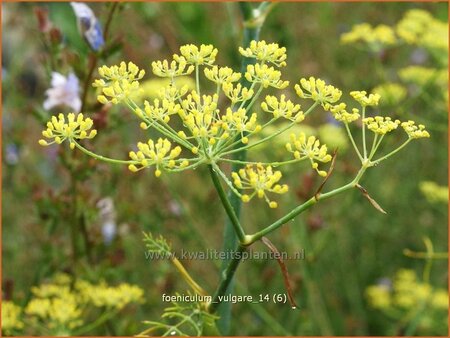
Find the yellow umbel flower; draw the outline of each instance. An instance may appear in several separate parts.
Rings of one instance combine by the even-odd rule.
[[[47,296],[47,298],[33,298],[28,304],[25,310],[25,313],[30,316],[34,316],[45,322],[48,328],[53,329],[61,328],[62,327],[70,330],[82,325],[84,323],[81,319],[82,311],[80,305],[82,305],[77,298],[76,294],[66,290],[57,295],[52,296],[54,297]],[[70,332],[64,332],[67,334]]]
[[[309,98],[323,105],[337,102],[340,98],[342,94],[341,90],[338,89],[331,85],[327,85],[323,80],[319,79],[315,79],[313,76],[308,79],[304,78],[300,79],[300,85],[298,84],[295,85],[295,89],[298,96],[302,98]]]
[[[11,301],[2,301],[1,308],[1,322],[2,326],[1,329],[4,334],[9,335],[15,330],[23,329],[24,325],[21,319],[22,309]]]
[[[245,108],[241,108],[233,112],[231,108],[227,108],[226,114],[222,116],[223,123],[222,128],[228,131],[235,131],[241,134],[241,140],[244,144],[248,142],[248,137],[244,136],[244,132],[257,132],[261,130],[261,126],[257,124],[257,115],[258,114],[254,113],[249,117]]]
[[[159,121],[166,123],[170,122],[170,115],[177,114],[179,113],[181,109],[182,109],[180,105],[166,99],[158,100],[160,99],[154,99],[152,106],[148,101],[144,101],[144,111],[140,110],[136,110],[139,116],[147,121],[151,124],[154,120]],[[143,122],[142,128],[145,129],[149,126]]]
[[[170,64],[167,60],[159,61],[155,61],[151,63],[153,73],[157,76],[162,77],[172,78],[190,74],[194,71],[195,67],[192,65],[188,66],[187,60],[183,57],[177,57],[177,60],[173,60]]]
[[[274,118],[282,117],[292,121],[300,122],[303,121],[305,117],[303,111],[300,110],[301,106],[298,104],[294,104],[291,100],[286,100],[286,95],[282,94],[279,100],[277,97],[269,95],[265,97],[265,101],[261,103],[261,108],[265,111],[273,114]]]
[[[384,135],[396,129],[400,125],[400,121],[398,120],[393,121],[390,117],[374,116],[376,117],[370,117],[363,119],[363,123],[366,125],[368,129],[375,133],[380,135]]]
[[[448,86],[448,73],[446,69],[440,70],[434,68],[430,68],[419,66],[409,66],[399,70],[398,75],[402,81],[414,83],[423,86],[431,84],[439,86]]]
[[[145,70],[141,70],[133,63],[129,61],[128,66],[125,62],[121,62],[119,66],[115,65],[110,67],[106,66],[103,66],[98,69],[99,74],[102,78],[94,81],[93,86],[101,89],[102,94],[97,97],[98,101],[103,104],[110,103],[116,104],[124,100],[138,90],[139,86],[139,80],[142,79],[145,74]]]
[[[276,208],[278,204],[274,201],[270,201],[265,192],[271,192],[279,194],[287,193],[288,189],[288,185],[282,185],[276,183],[281,179],[282,175],[280,171],[273,171],[271,166],[264,167],[262,164],[256,164],[255,166],[249,165],[242,169],[240,169],[238,173],[232,171],[232,177],[234,181],[234,185],[238,188],[244,190],[253,190],[252,194],[243,194],[241,198],[243,202],[248,202],[256,195],[260,198],[264,198],[271,208]]]
[[[421,124],[417,125],[416,126],[414,121],[409,120],[409,121],[401,123],[402,128],[404,129],[407,134],[409,138],[415,139],[422,138],[429,138],[430,136],[429,132],[425,130],[425,126]]]
[[[246,101],[250,99],[251,99],[254,94],[253,90],[242,86],[241,84],[237,84],[235,87],[231,82],[226,82],[222,84],[222,89],[225,95],[230,99],[232,104],[236,104],[238,102]]]
[[[182,149],[179,145],[172,149],[172,145],[170,141],[166,139],[159,138],[157,143],[150,139],[147,143],[138,142],[137,146],[139,150],[137,152],[131,151],[129,153],[130,158],[140,164],[140,169],[133,164],[129,165],[129,169],[134,172],[153,165],[156,165],[155,176],[158,177],[161,175],[161,169],[172,169],[176,167],[185,167],[188,163],[184,161],[177,166],[177,162],[175,160],[180,154]]]
[[[213,64],[217,55],[218,51],[213,45],[206,45],[202,44],[199,48],[192,44],[188,44],[180,47],[180,52],[182,56],[174,55],[173,57],[175,61],[180,62],[184,59],[188,64],[199,65],[207,65],[209,66]]]
[[[39,144],[43,146],[47,146],[55,143],[60,144],[68,139],[70,143],[70,148],[74,149],[75,145],[74,140],[91,139],[98,133],[95,129],[91,130],[93,123],[92,119],[88,118],[84,118],[83,114],[68,113],[67,120],[63,114],[59,114],[58,117],[52,116],[51,120],[47,124],[47,129],[42,132],[43,136],[49,139],[53,139],[53,141],[49,142],[43,139],[39,140]]]
[[[396,31],[399,37],[403,39],[406,43],[418,45],[427,48],[448,50],[448,23],[437,20],[427,11],[419,9],[410,9],[405,15],[401,21],[400,20],[396,27]]]
[[[397,41],[394,30],[390,27],[386,25],[380,25],[373,27],[367,23],[361,23],[353,26],[350,32],[345,33],[341,35],[341,42],[345,44],[360,42],[364,42],[373,45],[394,45]]]
[[[295,159],[300,160],[307,157],[310,161],[313,169],[317,171],[320,176],[326,176],[326,171],[318,170],[318,165],[317,161],[324,163],[331,161],[332,157],[331,155],[327,153],[327,146],[324,144],[320,146],[320,141],[314,136],[306,137],[305,133],[301,132],[297,138],[295,134],[290,134],[290,142],[286,144],[286,150],[294,154]]]
[[[279,47],[278,43],[273,43],[267,44],[264,40],[258,41],[252,40],[249,47],[245,49],[239,46],[239,51],[243,56],[251,58],[256,58],[258,61],[271,63],[278,67],[287,66],[285,61],[287,57],[285,47]]]
[[[182,109],[179,114],[184,124],[195,138],[199,137],[206,140],[211,144],[216,143],[216,138],[221,130],[222,123],[218,118],[219,111],[217,108],[217,103],[218,97],[215,93],[213,96],[209,95],[203,95],[201,98],[194,90],[182,102],[183,111]],[[199,149],[195,148],[192,152],[197,153]],[[225,134],[224,139],[228,136]]]
[[[346,123],[350,123],[360,118],[359,110],[357,108],[353,108],[351,113],[349,113],[346,109],[346,104],[344,103],[340,103],[336,105],[331,105],[327,103],[327,104],[324,105],[324,109],[331,112],[334,118],[339,121]]]
[[[113,308],[119,310],[123,308],[127,305],[134,302],[143,302],[143,291],[140,287],[124,283],[121,284],[116,287],[106,285],[105,283],[101,283],[98,285],[92,285],[89,287],[83,289],[85,298],[96,307],[100,307]]]
[[[447,186],[441,186],[436,183],[437,182],[429,181],[424,181],[420,182],[419,187],[422,193],[430,203],[448,203],[449,199],[449,187]]]
[[[221,67],[215,66],[211,68],[205,68],[204,71],[205,77],[219,85],[230,82],[234,82],[238,81],[241,77],[241,73],[235,72],[230,68],[228,67]]]
[[[272,67],[265,65],[255,64],[257,65],[248,65],[247,70],[245,74],[245,78],[250,82],[256,83],[260,83],[264,88],[273,87],[279,89],[284,89],[289,85],[289,81],[284,81],[280,80],[281,76],[281,72],[276,70]]]
[[[353,98],[355,100],[364,107],[367,106],[377,106],[381,97],[380,96],[379,94],[369,94],[367,97],[367,92],[365,91],[351,91],[350,94]]]
[[[401,85],[396,83],[386,83],[375,87],[371,93],[380,95],[383,99],[383,104],[395,105],[399,103],[406,98],[407,94],[407,89]]]
[[[167,78],[155,78],[141,82],[140,85],[140,89],[132,94],[130,97],[131,100],[140,105],[146,99],[152,99],[156,98],[165,99],[174,102],[181,98],[190,90],[195,89],[195,81],[190,78],[191,77],[183,76],[177,78],[175,84],[171,83],[171,79]]]
[[[391,299],[391,292],[389,287],[385,285],[373,285],[366,288],[366,296],[372,307],[375,308],[381,309],[388,308],[391,304],[392,300]]]

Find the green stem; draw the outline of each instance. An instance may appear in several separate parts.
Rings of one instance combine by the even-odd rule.
[[[226,211],[230,221],[234,228],[236,235],[241,243],[244,243],[246,235],[232,206],[223,188],[218,175],[217,171],[220,170],[214,163],[208,166],[210,171],[211,177],[215,187],[218,193],[224,208]]]
[[[333,190],[329,192],[320,194],[311,198],[304,203],[299,206],[295,208],[290,212],[273,223],[260,231],[252,235],[249,235],[249,240],[245,243],[251,244],[257,241],[266,235],[272,232],[296,217],[298,215],[317,203],[318,201],[326,199],[336,195],[347,190],[354,188],[364,173],[367,168],[364,164],[353,181],[339,188]]]
[[[100,316],[93,322],[85,326],[84,326],[74,333],[75,336],[79,336],[83,334],[87,333],[91,331],[108,320],[116,314],[118,312],[115,310],[110,312],[108,311],[105,312]]]
[[[220,283],[213,296],[212,301],[208,308],[208,312],[214,313],[218,308],[221,303],[219,300],[219,296],[225,295],[226,293],[231,291],[230,289],[233,279],[235,273],[244,253],[248,249],[244,246],[238,245],[234,252],[233,258],[227,266],[225,270],[223,271],[222,276]]]
[[[260,31],[267,15],[272,7],[270,3],[265,2],[259,5],[259,11],[254,11],[251,3],[245,2],[239,2],[238,5],[242,14],[244,26],[242,47],[247,48],[252,40],[259,40]],[[234,270],[238,267],[239,261],[228,259],[222,260],[221,276],[229,271],[230,266],[234,267],[227,282],[222,281],[219,285],[216,295],[227,292],[233,293],[233,282]],[[238,239],[236,235],[233,223],[229,220],[226,220],[223,238],[223,251],[234,250],[237,246]],[[220,317],[218,321],[218,328],[223,335],[227,335],[230,329],[231,313],[231,303],[227,302],[217,310]],[[237,218],[239,218],[242,202],[238,195],[230,192],[229,202]],[[246,69],[249,64],[254,64],[256,60],[252,58],[247,58],[243,57],[241,67],[241,73],[245,73]],[[234,153],[234,159],[242,161],[246,160],[246,151],[242,150]],[[252,85],[243,77],[240,84],[244,87],[248,88]],[[232,171],[237,171],[243,166],[240,164],[233,164]],[[215,311],[218,305],[213,304],[211,312]],[[235,148],[239,148],[244,144],[238,143]],[[222,287],[225,282],[226,284],[225,288]]]
[[[363,149],[364,159],[367,159],[367,150],[366,145],[365,128],[365,123],[363,122],[362,125],[362,133]],[[365,118],[365,112],[366,108],[364,105],[362,108],[362,122]]]
[[[377,164],[393,155],[399,151],[403,148],[410,142],[411,142],[412,138],[408,138],[408,140],[403,143],[403,144],[393,151],[382,157],[374,161],[373,160],[373,164]]]
[[[87,155],[92,157],[98,160],[110,163],[119,164],[138,164],[138,162],[131,160],[122,160],[114,159],[99,155],[92,152],[88,150],[82,146],[74,140],[72,140],[76,147]]]
[[[362,163],[363,159],[363,158],[356,144],[351,132],[349,128],[348,123],[344,123],[347,133],[356,152],[358,156]]]

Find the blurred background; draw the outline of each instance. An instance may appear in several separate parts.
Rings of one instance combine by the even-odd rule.
[[[99,163],[62,147],[42,147],[37,144],[46,122],[52,114],[71,111],[70,106],[44,109],[45,91],[50,88],[52,72],[76,75],[81,94],[88,87],[83,112],[93,119],[100,133],[88,146],[103,155],[126,159],[129,150],[146,136],[132,115],[123,107],[106,108],[96,102],[95,90],[86,79],[97,76],[95,65],[132,61],[147,71],[146,79],[154,78],[150,71],[151,61],[172,57],[184,43],[213,44],[219,49],[218,64],[240,69],[239,49],[242,39],[242,19],[237,3],[122,3],[109,21],[112,3],[89,3],[101,27],[108,32],[104,52],[95,54],[80,33],[74,12],[69,3],[2,3],[2,10],[2,171],[3,187],[2,220],[2,298],[22,308],[20,320],[26,323],[26,306],[34,296],[32,287],[50,281],[57,272],[64,272],[95,283],[105,279],[111,286],[126,282],[140,287],[144,292],[142,304],[134,303],[121,310],[121,315],[94,328],[89,335],[133,335],[145,329],[144,320],[158,320],[166,304],[161,301],[161,293],[172,294],[188,289],[169,262],[145,260],[142,232],[149,231],[167,238],[176,252],[212,249],[220,250],[225,216],[205,168],[157,178],[150,172],[131,173],[126,167]],[[430,139],[415,141],[396,156],[367,172],[361,183],[388,213],[381,214],[356,190],[322,202],[269,237],[279,250],[293,253],[305,249],[305,259],[286,261],[299,310],[294,311],[287,305],[269,303],[255,304],[241,303],[233,306],[231,335],[447,335],[448,272],[446,259],[433,259],[429,282],[422,280],[427,260],[405,256],[404,249],[425,252],[424,238],[428,238],[437,252],[447,252],[447,188],[448,29],[448,3],[419,3],[278,3],[270,13],[261,32],[261,39],[287,47],[288,65],[283,71],[283,78],[291,81],[286,95],[295,99],[293,85],[302,77],[317,76],[343,90],[347,101],[351,90],[378,91],[386,98],[373,112],[425,124],[431,135]],[[244,227],[253,232],[281,216],[314,194],[320,182],[307,165],[282,168],[284,177],[291,190],[280,199],[278,209],[272,211],[255,202],[245,205],[242,215]],[[425,24],[432,21],[436,27],[429,41],[414,43],[386,43],[361,39],[342,41],[341,36],[357,24],[386,25],[394,29],[410,10],[418,10]],[[326,112],[317,111],[304,122],[303,129],[319,136],[331,148],[340,147],[336,167],[328,188],[337,187],[351,180],[358,169],[358,162],[340,126],[333,123]],[[285,293],[282,276],[276,261],[255,260],[242,263],[237,273],[236,295]],[[184,265],[195,279],[212,294],[218,281],[218,261],[186,261]],[[283,160],[283,139],[279,143],[248,153],[251,160]],[[411,283],[406,303],[396,299],[396,283],[404,277]],[[398,133],[385,142],[385,149],[391,149],[403,142],[404,133]],[[31,324],[13,329],[10,333],[44,334]],[[413,292],[422,282],[429,286],[422,299]],[[147,95],[151,97],[158,90],[150,82]],[[98,313],[93,313],[83,319],[87,323],[95,319]],[[265,246],[256,243],[253,250],[266,250]],[[387,303],[376,303],[383,296]]]

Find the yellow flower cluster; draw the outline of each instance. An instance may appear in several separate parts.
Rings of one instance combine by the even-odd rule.
[[[287,58],[286,51],[286,47],[279,47],[279,45],[275,43],[268,44],[264,41],[251,41],[250,46],[245,49],[239,46],[239,51],[243,56],[251,58],[255,58],[259,61],[263,63],[267,62],[273,64],[278,67],[287,66],[285,61]]]
[[[339,121],[346,123],[350,123],[360,118],[359,110],[357,108],[353,108],[351,113],[349,113],[346,109],[346,104],[344,103],[340,103],[336,105],[331,105],[327,103],[326,105],[325,103],[324,109],[331,112],[334,118]]]
[[[166,98],[170,101],[176,101],[183,96],[190,90],[195,89],[195,82],[189,77],[183,76],[177,78],[177,86],[171,85],[171,80],[167,78],[156,78],[144,81],[140,85],[140,90],[133,92],[129,98],[137,104],[141,104],[146,99],[153,99],[158,98],[162,99]]]
[[[437,182],[429,181],[423,181],[422,183],[421,181],[419,187],[422,193],[430,203],[442,203],[447,204],[449,200],[449,187],[447,186],[441,186],[436,183]]]
[[[414,121],[409,120],[409,121],[401,123],[402,128],[404,129],[407,134],[409,138],[415,139],[422,138],[429,138],[430,134],[425,130],[425,126],[421,124],[417,125],[416,126]]]
[[[102,78],[94,81],[93,86],[101,89],[102,94],[97,97],[98,101],[103,104],[109,103],[116,104],[126,99],[139,89],[139,80],[145,75],[145,71],[140,69],[133,63],[129,61],[128,66],[125,62],[121,62],[119,66],[115,65],[110,67],[103,66],[98,69],[99,74]]]
[[[23,328],[24,324],[21,318],[22,314],[22,309],[11,301],[5,300],[1,302],[1,329],[3,333],[7,335],[11,335],[15,330],[19,330]]]
[[[305,133],[300,133],[298,137],[294,134],[290,134],[290,142],[286,144],[286,150],[294,154],[295,159],[301,160],[306,158],[310,160],[312,168],[316,170],[320,176],[326,176],[326,171],[318,170],[318,165],[317,161],[324,163],[331,162],[332,156],[327,153],[327,145],[320,145],[320,141],[314,136],[306,137]]]
[[[182,56],[179,56],[176,54],[173,56],[174,60],[180,63],[185,61],[189,64],[198,65],[208,65],[208,66],[212,65],[215,61],[216,55],[217,57],[218,50],[211,45],[206,45],[202,44],[199,49],[196,45],[188,44],[180,47],[180,52]]]
[[[273,68],[275,67],[270,67],[265,64],[261,65],[257,64],[255,65],[248,65],[247,70],[245,74],[245,78],[250,82],[255,83],[260,83],[264,88],[273,87],[279,89],[284,89],[289,85],[289,81],[283,81],[279,78],[281,78],[281,72]]]
[[[377,94],[383,98],[383,103],[390,105],[395,105],[399,103],[406,98],[407,94],[406,88],[399,84],[395,83],[386,83],[376,87],[372,90],[372,94]]]
[[[294,104],[291,100],[286,100],[286,95],[282,94],[279,100],[277,97],[269,95],[265,97],[265,101],[261,103],[261,107],[263,110],[272,114],[274,118],[282,117],[292,121],[300,122],[304,120],[305,117],[303,111],[300,110],[301,106],[298,104]]]
[[[427,301],[430,307],[437,310],[443,311],[448,309],[448,291],[443,289],[434,288],[429,284],[418,281],[414,270],[402,269],[397,272],[392,287],[382,284],[369,286],[366,290],[366,296],[371,306],[378,309],[385,310],[392,308],[397,308],[405,310],[413,309],[417,309],[420,304]]]
[[[384,135],[396,129],[400,125],[400,121],[398,120],[393,121],[390,117],[374,116],[376,117],[370,117],[363,119],[363,123],[366,125],[368,129],[375,133],[380,135]]]
[[[129,170],[135,172],[144,168],[154,165],[156,166],[155,175],[158,178],[161,174],[161,169],[172,169],[176,167],[177,163],[175,159],[179,156],[182,150],[180,146],[177,146],[172,149],[172,145],[170,141],[166,139],[159,138],[156,143],[151,139],[146,143],[139,142],[137,146],[139,150],[137,152],[131,151],[129,153],[130,158],[134,161],[138,161],[141,166],[140,168],[133,164],[129,164]],[[179,167],[185,167],[190,163],[186,160],[183,160],[178,166]]]
[[[84,118],[83,114],[80,113],[76,115],[73,113],[69,113],[66,121],[66,117],[62,114],[59,114],[58,117],[54,116],[51,119],[47,124],[47,129],[42,132],[43,136],[49,139],[53,139],[53,141],[49,142],[43,139],[39,139],[39,144],[43,146],[47,146],[55,143],[60,144],[68,139],[70,143],[70,148],[74,149],[75,145],[74,140],[91,139],[98,133],[95,129],[91,130],[93,123],[92,119],[88,118]]]
[[[400,79],[404,81],[414,83],[423,86],[434,83],[438,86],[448,86],[448,73],[447,69],[440,69],[430,68],[419,66],[409,66],[402,69],[398,72]]]
[[[429,48],[438,48],[448,50],[448,24],[447,24],[436,19],[427,11],[419,9],[412,9],[407,12],[402,20],[397,24],[396,29],[397,35],[407,43],[420,45]]]
[[[167,60],[160,61],[156,61],[152,62],[151,67],[152,65],[152,71],[156,76],[169,78],[172,79],[176,77],[187,75],[191,74],[195,68],[193,65],[188,66],[187,60],[183,57],[178,57],[177,60],[173,60],[170,64]]]
[[[84,285],[83,291],[86,298],[96,307],[103,307],[120,310],[130,303],[142,302],[143,298],[143,290],[136,286],[126,283],[122,283],[115,287],[109,286],[105,283],[101,283],[97,285]]]
[[[69,275],[61,273],[54,276],[51,282],[42,284],[31,289],[33,297],[28,303],[24,310],[24,312],[31,321],[41,326],[45,326],[54,335],[69,335],[77,328],[85,324],[86,309],[93,307],[105,307],[106,311],[111,310],[120,310],[124,307],[129,304],[143,301],[143,290],[136,286],[125,283],[119,285],[115,287],[109,286],[105,283],[93,284],[84,280],[80,279],[74,281]],[[12,308],[8,304],[5,312],[4,302],[2,305],[2,324],[5,329],[5,324],[14,323],[16,330],[23,327],[18,318],[20,314],[20,308],[16,307]],[[3,315],[7,316],[5,320],[3,320]]]
[[[304,78],[300,79],[300,85],[298,84],[295,85],[295,89],[298,96],[302,98],[308,98],[323,105],[337,102],[340,98],[342,94],[341,90],[338,89],[331,85],[327,85],[323,80],[319,79],[315,79],[313,76],[308,79]]]
[[[241,108],[235,111],[232,111],[231,108],[228,108],[225,115],[222,116],[222,121],[225,122],[222,126],[225,130],[230,130],[236,131],[241,134],[241,141],[245,144],[249,142],[248,137],[244,136],[244,132],[257,132],[261,130],[261,126],[257,124],[257,114],[253,113],[250,117],[247,115],[247,111],[243,108]]]
[[[148,101],[144,101],[144,111],[140,110],[141,109],[137,110],[137,114],[149,124],[152,124],[154,120],[158,121],[162,121],[167,124],[170,120],[170,116],[176,114],[180,112],[181,108],[180,104],[175,104],[173,100],[167,99],[165,98],[160,101],[159,99],[154,99],[152,106]],[[147,129],[148,125],[144,122],[140,124],[143,129]]]
[[[211,68],[205,68],[204,71],[205,77],[219,85],[221,85],[225,83],[229,83],[238,81],[241,77],[241,73],[235,72],[230,68],[228,67],[221,67],[215,66]]]
[[[244,193],[241,197],[243,202],[249,202],[256,194],[260,199],[264,198],[271,208],[275,208],[278,206],[277,202],[269,200],[265,192],[271,192],[279,194],[287,193],[289,186],[277,184],[282,176],[281,171],[273,171],[271,166],[264,167],[262,164],[256,164],[255,166],[249,165],[242,169],[240,169],[238,173],[234,172],[231,174],[234,181],[234,185],[238,188],[244,190],[251,190],[254,192],[249,195]]]
[[[364,107],[367,106],[377,106],[381,97],[380,96],[379,94],[369,94],[367,97],[367,92],[365,91],[351,91],[350,94],[353,98],[355,100]]]
[[[236,84],[238,85],[234,86],[233,83],[226,82],[222,84],[222,89],[224,93],[231,101],[232,105],[233,105],[239,102],[246,101],[252,98],[254,94],[253,90],[242,86],[241,84]]]
[[[366,43],[374,45],[394,45],[397,41],[394,30],[390,27],[386,25],[380,25],[373,27],[367,23],[360,24],[354,25],[350,31],[341,35],[341,42],[345,44],[349,44],[353,43],[360,42]]]

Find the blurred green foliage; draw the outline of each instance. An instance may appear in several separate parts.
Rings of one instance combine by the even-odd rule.
[[[220,249],[224,215],[204,169],[157,179],[145,172],[133,174],[124,167],[94,163],[64,149],[44,149],[36,144],[48,113],[42,107],[52,70],[67,74],[71,68],[83,82],[88,72],[90,52],[78,32],[69,3],[3,3],[2,7],[3,49],[2,79],[3,115],[2,163],[3,167],[2,244],[3,298],[24,306],[31,297],[31,289],[61,270],[93,280],[107,279],[111,284],[125,282],[138,285],[145,291],[145,303],[91,334],[132,335],[143,329],[141,321],[158,318],[166,305],[161,300],[161,294],[183,291],[186,287],[168,262],[146,260],[141,231],[150,231],[170,239],[173,249],[186,251]],[[415,142],[393,159],[367,172],[362,184],[389,214],[381,215],[356,190],[325,201],[272,235],[271,240],[280,250],[292,253],[305,249],[305,260],[287,261],[299,311],[280,304],[238,304],[233,307],[232,335],[402,335],[404,328],[370,307],[364,295],[367,287],[405,267],[421,273],[424,262],[403,256],[402,250],[420,248],[422,237],[429,236],[437,251],[447,251],[447,204],[432,204],[420,191],[419,183],[426,180],[447,186],[447,114],[429,108],[429,100],[420,98],[401,115],[429,125],[431,139],[421,142]],[[429,64],[431,56],[419,47],[405,46],[387,50],[380,59],[363,50],[340,44],[340,35],[358,23],[395,25],[411,7],[425,9],[442,21],[447,21],[447,3],[398,3],[279,3],[268,17],[260,37],[269,42],[276,42],[288,49],[288,70],[283,77],[294,85],[300,77],[317,76],[342,89],[371,90],[385,81],[386,74],[412,64]],[[169,57],[184,43],[212,43],[221,51],[218,63],[239,68],[240,60],[237,50],[242,38],[240,14],[234,3],[129,3],[121,4],[111,24],[111,52],[106,61],[108,65],[127,59],[148,70],[151,61]],[[125,159],[129,148],[145,135],[120,107],[105,112],[95,101],[95,91],[91,87],[87,111],[102,128],[94,144],[106,154]],[[284,174],[293,192],[281,197],[278,210],[269,210],[256,202],[245,206],[242,219],[252,233],[314,194],[320,183],[305,165],[291,168]],[[236,293],[244,295],[285,293],[283,282],[277,263],[269,261],[246,261],[238,268]],[[332,134],[339,149],[335,171],[327,185],[336,187],[348,182],[358,169],[353,154],[346,150],[335,126],[319,127],[330,120],[326,113],[308,117],[309,128],[325,138]],[[39,31],[34,12],[36,7],[48,9],[52,24],[61,30],[64,46],[55,62],[49,59],[49,46]],[[89,241],[90,257],[74,263],[70,239],[74,199],[81,210]],[[218,261],[184,261],[185,266],[206,290],[212,293],[218,281]],[[109,196],[114,203],[118,234],[110,245],[103,241],[97,201]],[[437,287],[446,287],[448,277],[447,262],[443,260],[434,263],[430,283]],[[111,3],[91,4],[103,26]],[[264,148],[260,157],[277,155],[277,149]],[[71,175],[63,161],[75,163],[76,172]],[[71,195],[73,174],[77,177],[76,197]],[[82,253],[88,250],[80,240],[76,245]],[[267,250],[257,242],[253,250]],[[432,99],[435,93],[428,88],[426,94]],[[434,334],[446,335],[446,327]],[[390,106],[394,112],[402,107]]]

